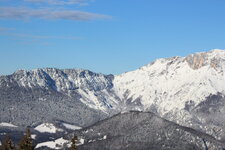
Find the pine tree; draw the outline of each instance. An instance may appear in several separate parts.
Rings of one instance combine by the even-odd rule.
[[[74,136],[71,141],[72,142],[70,150],[77,150],[77,148],[76,144],[78,140],[77,136]]]
[[[22,139],[19,145],[19,150],[33,150],[34,148],[32,142],[32,140],[30,130],[28,127],[26,130],[26,134],[25,135]]]
[[[15,147],[9,135],[6,135],[6,137],[4,141],[2,143],[2,147],[1,145],[0,150],[15,150]]]
[[[208,150],[208,147],[205,139],[203,139],[204,144],[205,146],[205,150]]]

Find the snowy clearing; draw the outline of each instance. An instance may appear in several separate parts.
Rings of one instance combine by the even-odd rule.
[[[53,149],[62,149],[64,144],[68,145],[71,143],[69,141],[62,138],[60,138],[54,141],[49,141],[37,144],[38,145],[34,148],[36,149],[42,147],[47,147]]]
[[[43,133],[47,132],[45,133],[56,133],[58,131],[63,131],[61,129],[57,129],[52,123],[45,123],[41,124],[34,128],[36,130],[39,132]]]

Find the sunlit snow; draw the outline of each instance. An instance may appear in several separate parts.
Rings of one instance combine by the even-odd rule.
[[[14,128],[19,126],[16,126],[10,123],[2,122],[1,124],[0,122],[0,126],[5,127],[13,127]]]
[[[60,131],[62,130],[57,128],[51,123],[44,123],[42,124],[41,124],[34,128],[36,130],[42,133],[46,132],[49,133],[57,133],[55,132]]]
[[[78,126],[65,123],[63,123],[63,127],[64,126],[68,129],[73,130],[77,130],[82,129],[82,128]]]

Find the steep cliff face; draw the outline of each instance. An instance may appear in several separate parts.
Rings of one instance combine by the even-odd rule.
[[[220,68],[224,60],[224,52],[221,50],[211,50],[213,51],[202,53],[198,53],[187,56],[185,59],[188,64],[192,69],[196,70],[208,65],[212,68],[216,69],[214,70],[222,69]]]
[[[190,67],[193,69],[195,69],[195,70],[200,68],[206,65],[207,65],[207,54],[203,53],[199,53],[201,54],[197,54],[191,55],[185,58],[185,59]]]

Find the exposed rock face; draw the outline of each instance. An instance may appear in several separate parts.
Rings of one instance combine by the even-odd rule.
[[[200,69],[200,68],[205,66],[208,65],[216,70],[220,67],[221,60],[224,60],[224,57],[222,56],[224,52],[220,50],[215,50],[213,51],[200,53],[192,54],[186,57],[185,60],[191,68],[195,70]]]
[[[186,57],[185,59],[190,67],[193,69],[195,69],[195,70],[200,68],[208,64],[207,63],[208,58],[206,53],[201,53],[199,54],[194,54]]]

